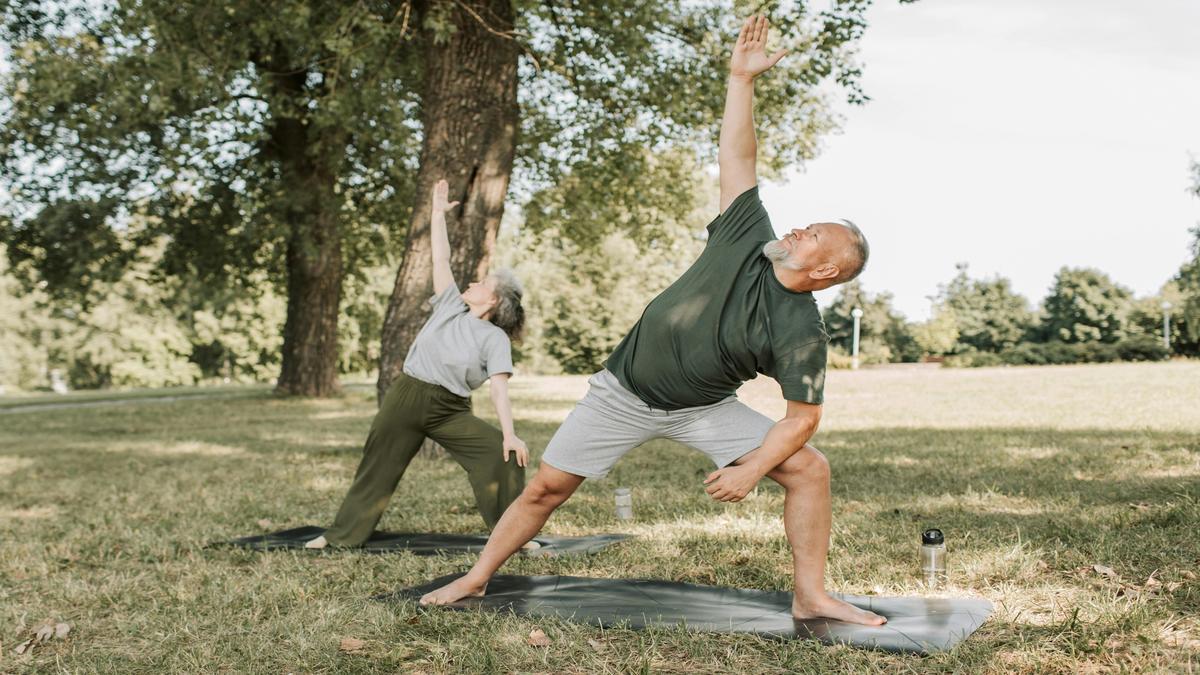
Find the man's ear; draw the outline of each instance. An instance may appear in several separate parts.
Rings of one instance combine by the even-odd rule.
[[[810,278],[822,280],[836,278],[840,272],[840,268],[835,263],[824,263],[811,270],[809,274]]]

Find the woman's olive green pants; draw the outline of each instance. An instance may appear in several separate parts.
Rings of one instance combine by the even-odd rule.
[[[524,469],[517,464],[515,453],[504,462],[501,431],[473,415],[470,399],[458,396],[444,388],[401,374],[391,385],[370,430],[353,483],[340,508],[334,524],[324,533],[328,543],[338,546],[359,546],[371,536],[407,467],[427,436],[437,442],[466,470],[479,512],[489,529],[495,525],[504,511],[524,488]]]

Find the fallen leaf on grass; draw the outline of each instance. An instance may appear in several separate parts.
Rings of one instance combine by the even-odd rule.
[[[1104,565],[1094,564],[1092,567],[1093,571],[1104,576],[1114,580],[1120,580],[1120,575],[1112,568]]]
[[[1185,570],[1182,574],[1183,577],[1189,580],[1195,580],[1197,577],[1196,573],[1190,570]]]
[[[260,527],[266,529],[272,528],[273,524],[271,520],[263,518],[265,519],[260,519],[255,522]]]
[[[541,628],[536,628],[531,631],[526,643],[535,647],[546,647],[550,646],[552,642]]]
[[[351,637],[345,637],[340,640],[339,651],[347,653],[356,653],[362,651],[366,645],[365,641]]]
[[[1161,582],[1155,578],[1157,571],[1149,576],[1143,585],[1143,589],[1149,590],[1161,586]]]
[[[412,625],[417,625],[420,621],[420,615],[415,615],[407,620],[407,624]]]
[[[13,650],[16,655],[21,655],[31,652],[35,647],[55,639],[64,639],[70,632],[72,627],[69,623],[61,622],[53,623],[47,622],[32,629],[32,636],[19,643]]]
[[[587,642],[595,652],[602,653],[606,651],[608,646],[607,644],[601,641],[593,639],[588,639]]]

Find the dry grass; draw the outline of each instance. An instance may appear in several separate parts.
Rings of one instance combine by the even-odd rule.
[[[257,390],[236,399],[204,398],[0,414],[0,672],[411,672],[991,671],[995,672],[1192,671],[1200,664],[1200,583],[1196,579],[1200,548],[1200,362],[980,370],[894,369],[831,373],[824,426],[815,442],[830,457],[835,473],[835,525],[828,581],[837,589],[857,593],[918,594],[914,545],[920,529],[934,524],[946,530],[952,554],[952,595],[984,595],[997,611],[977,634],[951,653],[926,658],[666,630],[639,633],[476,614],[433,612],[369,601],[370,596],[463,568],[471,559],[407,556],[263,554],[203,547],[212,540],[286,526],[328,522],[353,471],[374,404],[366,387],[333,401],[276,400]],[[700,454],[660,441],[630,454],[605,481],[590,481],[551,521],[548,531],[561,534],[630,530],[640,538],[588,559],[514,561],[506,571],[672,579],[760,588],[786,588],[790,565],[779,521],[782,494],[769,484],[740,506],[714,504],[698,485],[709,466]],[[402,484],[383,525],[390,529],[472,532],[480,528],[465,480],[453,462],[418,459]],[[586,385],[583,377],[523,378],[514,381],[519,433],[539,452]],[[19,658],[12,651],[29,629],[47,618],[71,622],[74,631]],[[616,525],[610,496],[616,485],[632,486],[638,519],[632,527]],[[769,414],[782,410],[774,383],[758,380],[745,388],[743,398]],[[530,647],[524,640],[536,624],[554,641],[549,648]],[[358,653],[339,652],[343,636],[366,641]],[[1111,567],[1115,577],[1096,572],[1092,565]]]

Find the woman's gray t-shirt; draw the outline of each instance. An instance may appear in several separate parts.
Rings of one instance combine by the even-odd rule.
[[[439,385],[460,396],[469,397],[471,392],[494,374],[512,372],[511,342],[504,331],[490,322],[471,315],[456,284],[452,284],[431,299],[432,314],[414,340],[406,357],[403,372],[422,381]]]

